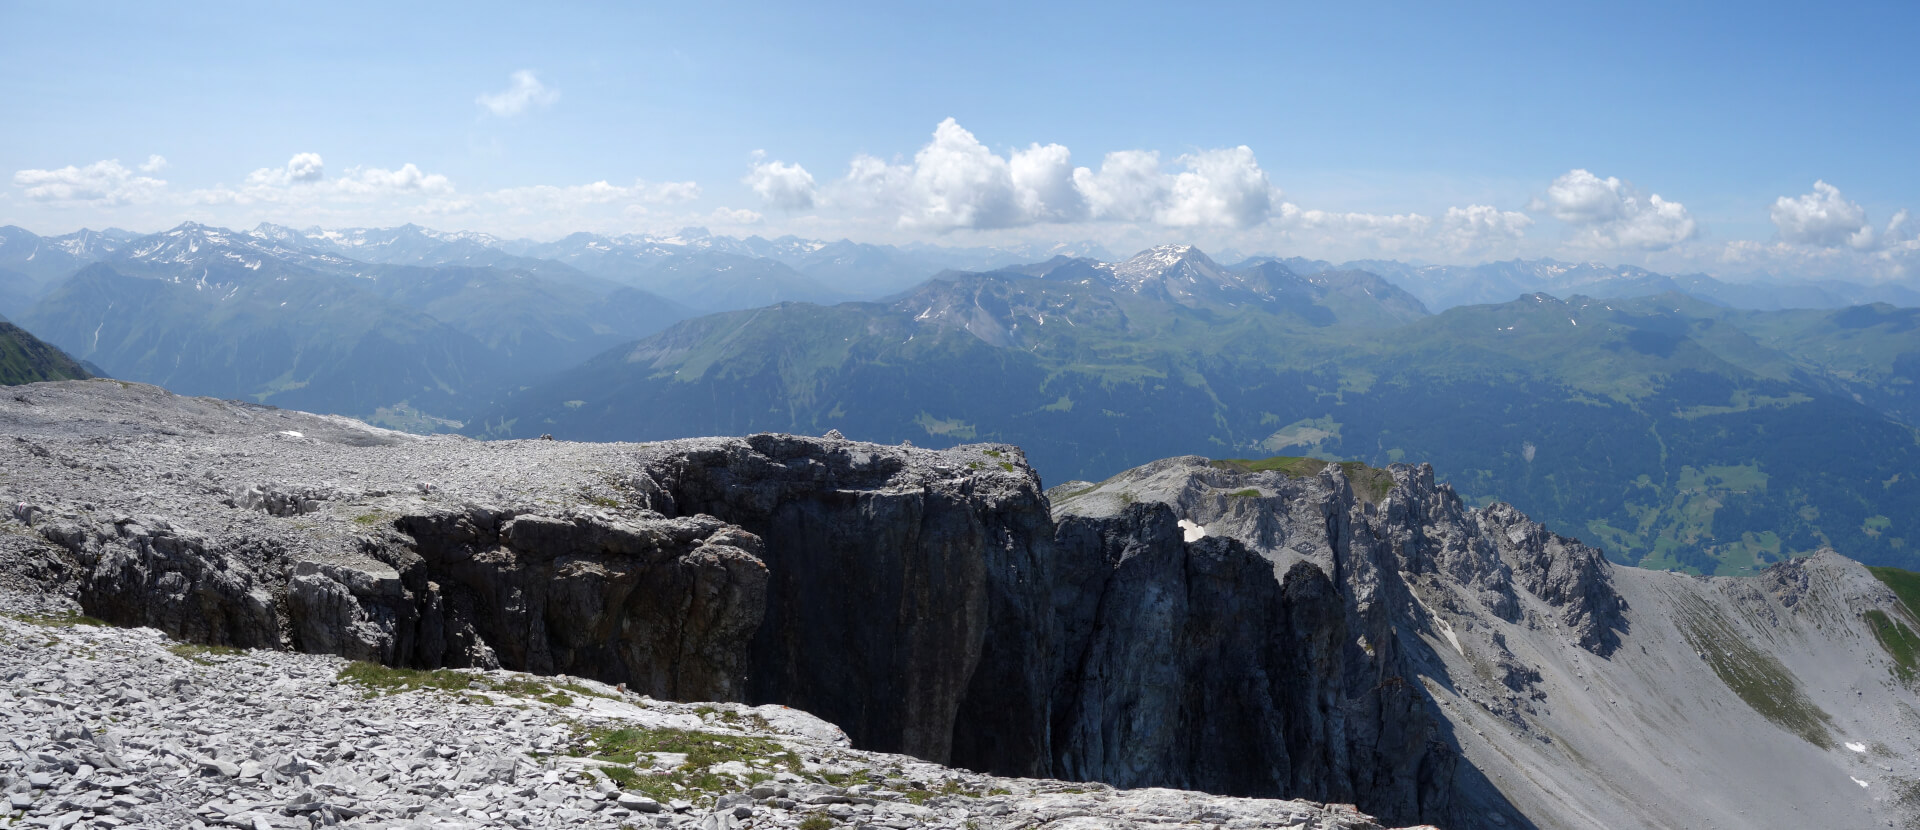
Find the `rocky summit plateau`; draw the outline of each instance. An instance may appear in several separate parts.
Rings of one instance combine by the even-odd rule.
[[[344,419],[170,393],[122,381],[74,380],[9,387],[0,401],[0,588],[2,822],[35,827],[874,827],[1579,828],[1920,826],[1920,723],[1914,610],[1870,571],[1834,552],[1782,563],[1753,578],[1709,578],[1623,568],[1500,503],[1471,507],[1426,466],[1167,458],[1101,481],[1044,486],[1016,446],[983,443],[940,450],[778,434],[626,444],[407,435]]]

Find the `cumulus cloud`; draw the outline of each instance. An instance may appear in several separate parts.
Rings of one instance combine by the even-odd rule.
[[[1119,221],[1149,221],[1167,198],[1170,184],[1163,172],[1158,152],[1128,150],[1111,152],[1106,155],[1098,172],[1085,168],[1076,169],[1074,175],[1075,184],[1085,197],[1094,216]]]
[[[1176,227],[1215,227],[1246,228],[1266,220],[1272,204],[1272,188],[1264,171],[1259,167],[1251,149],[1243,145],[1233,148],[1210,150],[1181,156],[1175,161],[1188,169],[1174,177],[1168,202],[1154,216],[1160,224]]]
[[[1692,238],[1697,230],[1695,222],[1682,203],[1667,200],[1656,194],[1644,197],[1630,184],[1613,177],[1603,179],[1584,169],[1574,169],[1554,180],[1548,188],[1545,202],[1537,206],[1577,229],[1577,240],[1592,247],[1664,250]]]
[[[245,181],[249,187],[283,187],[296,183],[309,183],[318,181],[324,178],[325,167],[322,157],[316,153],[297,153],[284,166],[276,168],[260,168],[249,173]]]
[[[796,211],[813,208],[816,201],[816,184],[813,176],[799,164],[786,164],[776,160],[766,162],[763,151],[755,151],[751,172],[742,181],[754,190],[767,205],[783,211]]]
[[[146,161],[138,166],[138,170],[143,173],[156,173],[164,169],[168,166],[168,161],[164,156],[157,154],[151,154]]]
[[[475,98],[478,104],[497,117],[510,117],[519,115],[533,107],[550,105],[560,96],[558,91],[542,83],[533,71],[524,69],[512,73],[508,87],[498,92],[483,94]]]
[[[26,169],[16,171],[13,178],[15,186],[23,189],[25,197],[36,202],[112,206],[153,201],[162,194],[166,185],[165,180],[137,175],[114,158],[83,166],[69,166],[52,170]]]
[[[1872,249],[1876,243],[1874,230],[1867,220],[1865,209],[1857,203],[1846,199],[1836,187],[1818,179],[1813,186],[1813,191],[1796,197],[1779,197],[1770,210],[1770,217],[1783,242],[1824,247],[1837,247],[1844,244],[1863,250]]]
[[[1099,170],[1073,166],[1069,149],[1059,144],[1034,144],[1002,155],[992,151],[950,117],[937,126],[930,141],[907,163],[892,163],[867,155],[855,156],[837,200],[846,205],[879,207],[897,212],[900,227],[941,231],[960,229],[996,229],[1090,220],[1147,221],[1170,227],[1244,228],[1264,222],[1272,211],[1275,191],[1250,149],[1245,146],[1195,152],[1174,159],[1178,172],[1167,171],[1156,152],[1143,151],[1109,152]]]

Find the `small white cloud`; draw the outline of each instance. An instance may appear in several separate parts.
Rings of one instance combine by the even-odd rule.
[[[83,166],[69,166],[52,170],[28,169],[16,171],[12,180],[16,186],[24,189],[24,195],[31,200],[44,203],[73,203],[99,205],[116,205],[149,202],[159,197],[166,187],[166,181],[135,174],[116,159],[108,159]]]
[[[298,153],[282,167],[257,169],[249,173],[240,188],[230,188],[223,185],[195,191],[188,196],[195,204],[295,204],[340,201],[370,202],[386,198],[416,196],[447,196],[455,191],[446,175],[426,173],[410,162],[394,169],[360,166],[349,168],[341,176],[331,179],[325,178],[325,163],[317,153]]]
[[[1632,185],[1613,177],[1603,179],[1584,169],[1575,169],[1555,179],[1548,189],[1545,202],[1540,204],[1556,218],[1578,229],[1576,241],[1592,247],[1664,250],[1692,238],[1698,227],[1682,203],[1667,200],[1656,194],[1643,198]]]
[[[475,101],[496,117],[510,117],[520,115],[531,107],[551,105],[559,96],[559,91],[542,84],[533,71],[522,69],[511,74],[509,87],[501,91],[478,96]]]
[[[1770,210],[1770,217],[1782,240],[1789,243],[1831,247],[1847,244],[1858,249],[1866,250],[1875,247],[1875,234],[1862,206],[1843,197],[1839,189],[1819,179],[1814,183],[1812,192],[1795,197],[1779,197]]]
[[[445,175],[423,173],[415,164],[408,163],[392,170],[369,167],[355,167],[347,170],[346,174],[330,183],[341,193],[360,196],[415,193],[436,195],[450,193],[454,189]],[[318,177],[318,170],[313,174]]]
[[[310,182],[319,180],[324,177],[324,162],[318,154],[312,153],[302,153],[294,156],[288,163],[286,167],[287,178],[291,181]]]
[[[776,209],[789,212],[810,209],[816,204],[816,186],[814,177],[799,164],[786,164],[779,161],[764,161],[764,152],[756,151],[751,171],[742,181],[754,190],[766,204]]]
[[[168,166],[168,161],[164,156],[157,154],[151,154],[147,161],[138,166],[139,171],[145,173],[156,173],[164,169]]]
[[[245,181],[248,187],[283,187],[298,183],[308,183],[317,182],[323,179],[325,170],[322,157],[315,153],[297,153],[284,166],[276,168],[260,168],[249,173]]]

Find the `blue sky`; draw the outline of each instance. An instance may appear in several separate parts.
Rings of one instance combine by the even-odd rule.
[[[1375,255],[1449,262],[1547,255],[1734,273],[1757,270],[1895,278],[1919,262],[1911,224],[1887,225],[1920,200],[1915,95],[1920,3],[1807,6],[1620,4],[1190,4],[1184,7],[990,4],[675,4],[671,6],[334,6],[0,3],[0,96],[11,116],[0,138],[0,220],[49,234],[108,223],[149,231],[189,218],[245,227],[264,220],[306,225],[420,224],[545,238],[573,230],[656,232],[701,223],[720,231],[956,244],[1091,238],[1118,248],[1167,240],[1338,258]]]

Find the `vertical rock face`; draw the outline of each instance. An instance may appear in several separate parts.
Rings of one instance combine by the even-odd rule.
[[[1075,602],[1063,605],[1063,692],[1055,699],[1055,773],[1134,786],[1162,783],[1228,793],[1349,800],[1391,820],[1447,821],[1472,804],[1478,821],[1489,811],[1520,824],[1525,820],[1461,764],[1459,747],[1421,678],[1446,677],[1437,657],[1413,632],[1451,629],[1428,603],[1512,622],[1534,608],[1571,627],[1582,647],[1603,658],[1617,645],[1625,608],[1597,551],[1551,534],[1504,505],[1471,511],[1424,466],[1370,472],[1369,491],[1357,493],[1339,464],[1306,476],[1224,469],[1192,456],[1155,462],[1094,486],[1069,483],[1051,491],[1059,524],[1055,555],[1077,564]],[[1539,676],[1508,659],[1507,687],[1521,693]]]
[[[769,576],[764,620],[751,644],[749,699],[801,707],[841,725],[860,745],[944,762],[956,756],[1019,773],[1044,772],[1045,698],[1050,685],[1051,638],[1051,520],[1034,476],[1025,469],[984,472],[979,450],[942,456],[837,440],[760,435],[658,459],[642,472],[650,506],[669,515],[711,514],[762,537]],[[956,725],[969,725],[956,753]],[[1019,453],[1005,446],[986,458]]]

